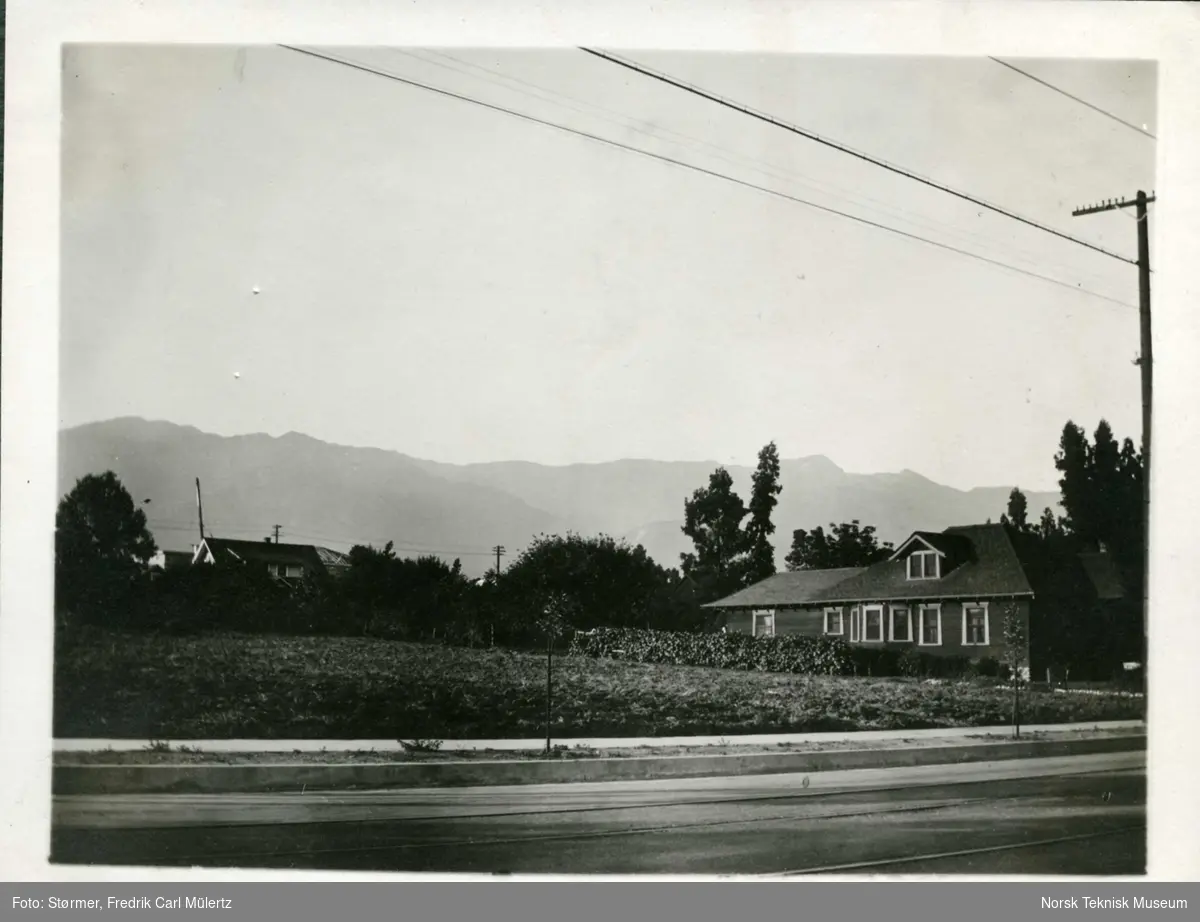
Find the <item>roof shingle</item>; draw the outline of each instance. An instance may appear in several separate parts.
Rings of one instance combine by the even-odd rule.
[[[804,604],[815,600],[838,583],[862,572],[862,568],[840,568],[834,569],[790,571],[776,574],[760,582],[745,588],[728,597],[704,606],[723,608],[783,606]]]
[[[204,541],[218,562],[246,561],[250,560],[268,563],[299,565],[315,570],[327,569],[332,566],[348,566],[347,558],[338,552],[309,545],[280,544],[266,541],[259,542],[235,539],[228,539],[208,537]]]

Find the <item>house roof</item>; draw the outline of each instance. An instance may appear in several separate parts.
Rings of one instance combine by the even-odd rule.
[[[836,584],[862,572],[862,568],[838,568],[817,570],[801,570],[779,573],[723,599],[710,603],[703,607],[720,608],[763,607],[805,604],[814,601]]]
[[[939,536],[950,540],[941,542],[954,559],[956,566],[938,580],[908,580],[905,561],[893,559],[869,567],[857,576],[839,583],[820,601],[852,602],[879,599],[933,599],[1032,595],[1033,591],[1004,526],[999,524],[952,527]]]
[[[943,533],[924,531],[914,531],[910,537],[900,544],[892,555],[891,560],[897,560],[906,553],[913,542],[918,540],[924,543],[945,557],[958,558],[970,552],[970,540],[962,536],[953,533],[949,530]]]
[[[350,560],[348,556],[342,553],[324,547],[314,546],[314,548],[322,562],[327,568],[332,567],[350,567]]]
[[[996,524],[953,527],[934,537],[956,565],[941,578],[934,580],[908,580],[905,560],[894,558],[863,568],[802,571],[777,575],[708,606],[719,608],[780,606],[873,601],[1032,596],[1033,591],[1004,525]]]
[[[218,562],[235,562],[255,561],[267,563],[301,565],[311,569],[327,569],[333,566],[348,566],[348,560],[343,554],[329,549],[308,545],[282,544],[272,542],[206,537],[203,542]]]

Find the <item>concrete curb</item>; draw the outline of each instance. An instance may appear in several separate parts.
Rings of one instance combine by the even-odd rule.
[[[54,765],[51,787],[55,795],[94,795],[196,793],[218,794],[359,789],[485,786],[620,781],[907,767],[1085,755],[1141,750],[1147,746],[1144,735],[1070,740],[1009,742],[883,750],[853,749],[809,752],[643,758],[606,758],[571,760],[475,762],[252,765]]]
[[[896,730],[830,731],[807,733],[737,734],[700,736],[604,738],[555,738],[552,743],[572,749],[628,749],[644,747],[677,747],[763,745],[842,742],[853,746],[855,741],[945,739],[1010,735],[1011,725]],[[164,741],[176,749],[184,747],[202,752],[222,753],[261,752],[392,752],[404,749],[399,740],[256,740],[250,739],[216,740],[173,739]],[[546,743],[543,737],[524,739],[482,739],[444,740],[440,748],[443,752],[479,750],[508,751],[541,751]],[[151,740],[81,738],[53,740],[55,753],[146,750]],[[1146,723],[1142,720],[1025,725],[1029,732],[1047,733],[1089,731],[1138,730],[1145,733]]]

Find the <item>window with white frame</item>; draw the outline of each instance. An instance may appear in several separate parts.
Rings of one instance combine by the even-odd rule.
[[[860,611],[858,607],[852,607],[850,614],[850,638],[851,642],[858,642],[860,635]]]
[[[893,642],[912,642],[912,617],[910,608],[906,605],[892,605],[890,609],[889,632],[889,639]]]
[[[914,551],[907,559],[908,579],[912,580],[940,578],[940,571],[939,554],[935,551],[929,550]]]
[[[941,604],[927,604],[920,606],[919,637],[919,646],[939,646],[942,642],[941,617]]]
[[[883,642],[884,638],[883,606],[878,604],[863,606],[863,642]]]
[[[828,635],[836,635],[840,636],[844,634],[843,611],[840,607],[824,609],[824,633]]]
[[[985,646],[989,644],[990,638],[988,610],[988,602],[980,603],[964,603],[962,617],[962,645],[967,646]]]
[[[774,610],[757,610],[752,613],[752,636],[773,636],[775,633],[775,614]]]

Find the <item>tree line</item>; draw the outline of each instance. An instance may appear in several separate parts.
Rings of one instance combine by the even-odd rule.
[[[1070,421],[1064,427],[1055,459],[1063,513],[1046,508],[1035,523],[1028,515],[1028,501],[1020,489],[1014,487],[1000,521],[1008,526],[1014,546],[1036,588],[1039,608],[1039,641],[1049,661],[1062,670],[1070,669],[1074,675],[1104,677],[1121,660],[1142,661],[1141,639],[1144,631],[1145,545],[1142,486],[1145,472],[1141,453],[1127,437],[1119,445],[1108,422],[1101,419],[1090,441],[1084,429]],[[1101,600],[1081,564],[1081,555],[1101,555],[1117,579],[1123,598]]]
[[[346,633],[480,645],[526,646],[541,643],[551,607],[558,622],[572,629],[643,627],[661,630],[697,631],[713,628],[715,621],[704,605],[776,573],[773,514],[782,490],[779,453],[773,441],[759,452],[748,504],[736,494],[729,471],[719,466],[684,502],[684,531],[694,548],[681,556],[679,570],[658,565],[643,548],[608,536],[544,535],[534,540],[503,572],[489,571],[482,580],[469,580],[458,561],[397,556],[393,545],[352,547],[348,572],[342,577],[283,584],[252,568],[189,567],[151,575],[145,565],[157,550],[143,514],[113,472],[83,477],[60,503],[56,523],[56,610],[63,625],[74,620],[133,626]],[[1118,445],[1107,422],[1102,421],[1090,442],[1082,428],[1067,422],[1055,457],[1064,514],[1047,508],[1036,523],[1030,522],[1025,495],[1015,487],[1003,516],[1027,565],[1039,575],[1053,575],[1083,549],[1110,548],[1130,596],[1140,597],[1142,584],[1141,457],[1129,439]],[[793,531],[785,564],[789,570],[866,566],[891,556],[893,544],[879,540],[874,526],[855,520]],[[1066,618],[1058,643],[1064,656],[1080,644],[1072,633],[1088,615]],[[1072,605],[1070,589],[1063,591],[1063,606]]]
[[[608,536],[542,535],[533,540],[501,574],[492,569],[481,580],[467,578],[458,559],[451,563],[432,555],[410,558],[397,555],[393,544],[353,546],[344,575],[312,574],[301,580],[277,581],[263,567],[215,565],[153,571],[146,565],[157,550],[143,514],[113,472],[83,477],[59,504],[56,526],[56,610],[62,630],[80,622],[116,627],[189,631],[215,629],[261,632],[345,634],[479,646],[531,647],[543,643],[549,608],[570,629],[638,627],[690,632],[707,626],[693,587],[678,572],[658,565],[643,548]]]

